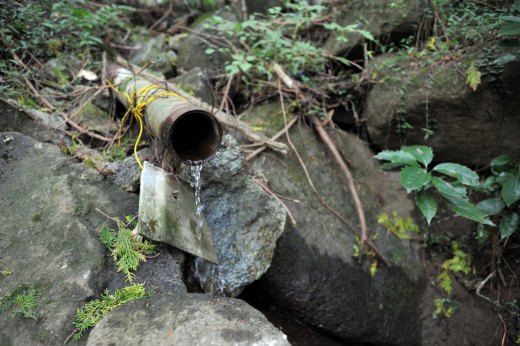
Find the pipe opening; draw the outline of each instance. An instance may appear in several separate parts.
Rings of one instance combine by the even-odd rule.
[[[177,156],[185,163],[191,165],[197,165],[210,159],[217,151],[221,141],[222,134],[222,130],[217,120],[209,113],[197,110],[185,113],[175,121],[171,128],[170,139],[172,147]]]

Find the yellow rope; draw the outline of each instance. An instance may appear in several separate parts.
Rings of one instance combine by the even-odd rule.
[[[128,104],[128,108],[121,121],[118,132],[118,141],[117,146],[120,146],[122,134],[122,130],[129,114],[132,113],[139,125],[139,133],[134,146],[134,156],[140,168],[143,169],[143,166],[137,154],[137,148],[141,138],[144,128],[143,115],[145,107],[157,99],[163,97],[170,97],[168,96],[176,97],[186,102],[186,99],[180,95],[174,92],[165,90],[155,93],[148,97],[147,94],[155,90],[161,89],[161,86],[155,85],[150,85],[142,88],[137,91],[134,88],[131,95],[117,89],[108,80],[106,81],[110,88],[126,98]]]

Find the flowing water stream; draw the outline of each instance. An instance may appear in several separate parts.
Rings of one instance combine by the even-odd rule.
[[[203,222],[202,214],[203,208],[201,201],[200,195],[201,185],[201,173],[203,165],[202,164],[198,165],[194,165],[190,166],[191,174],[191,185],[194,189],[195,193],[196,213],[196,236],[198,241],[202,240],[201,239],[201,234]]]

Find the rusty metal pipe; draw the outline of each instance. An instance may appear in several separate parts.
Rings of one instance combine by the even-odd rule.
[[[148,131],[155,137],[182,162],[189,165],[198,165],[212,158],[217,151],[222,139],[222,127],[217,119],[206,110],[196,107],[181,97],[171,96],[164,96],[156,99],[145,106],[144,117]],[[109,66],[108,72],[118,91],[117,97],[126,107],[130,107],[128,99],[124,94],[130,95],[155,84],[145,79],[134,75],[131,71],[114,64]],[[157,88],[138,97],[137,102],[144,102],[158,93],[166,91],[162,88]]]

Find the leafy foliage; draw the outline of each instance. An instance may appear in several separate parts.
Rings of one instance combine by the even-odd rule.
[[[225,70],[229,75],[244,74],[246,78],[261,77],[270,77],[272,73],[272,64],[277,63],[286,70],[295,75],[304,71],[308,73],[319,73],[324,71],[328,55],[324,49],[319,47],[307,38],[308,30],[312,27],[317,25],[330,33],[336,33],[339,40],[347,40],[347,33],[358,33],[369,40],[375,40],[370,33],[359,28],[357,24],[342,26],[336,23],[327,22],[327,18],[324,14],[325,7],[321,5],[310,5],[306,0],[291,1],[285,0],[283,5],[270,8],[267,16],[252,13],[246,21],[236,23],[217,16],[212,17],[207,27],[217,31],[224,38],[217,46],[206,49],[206,54],[210,55],[219,52],[231,55],[231,60],[225,65]],[[350,64],[347,60],[340,57],[331,57],[346,65]],[[235,46],[232,42],[237,42],[239,46]]]
[[[138,269],[140,263],[146,261],[146,256],[154,254],[156,249],[155,245],[151,244],[145,240],[144,241],[139,237],[134,237],[129,227],[130,222],[126,224],[117,219],[118,227],[117,237],[115,230],[105,227],[100,232],[100,240],[111,252],[119,272],[123,273],[127,276],[127,280],[132,282],[134,276],[133,272]],[[131,220],[132,223],[135,218],[126,218]]]
[[[434,319],[438,319],[442,317],[450,318],[459,308],[455,303],[453,303],[451,299],[447,298],[443,298],[437,297],[434,301],[435,309],[433,313],[433,317]]]
[[[384,212],[378,216],[378,223],[384,227],[392,234],[396,237],[400,239],[409,239],[409,232],[419,233],[420,231],[419,226],[414,222],[412,218],[404,218],[400,216],[395,212],[390,216]]]
[[[511,235],[520,227],[520,217],[516,211],[516,207],[520,198],[520,164],[515,164],[510,156],[503,155],[496,158],[490,163],[492,175],[482,183],[477,173],[465,166],[454,163],[441,163],[429,170],[428,165],[434,157],[430,148],[419,146],[403,147],[398,151],[384,151],[375,156],[378,160],[391,161],[381,166],[386,169],[401,167],[401,183],[408,192],[416,191],[416,202],[421,212],[429,224],[437,212],[437,204],[436,197],[441,199],[444,203],[458,215],[477,222],[483,226],[496,226],[489,218],[490,217],[497,221],[502,239]],[[484,193],[490,197],[480,201],[477,205],[472,204],[468,197],[468,189]],[[415,156],[409,154],[415,151]]]
[[[472,63],[470,65],[466,71],[466,84],[474,91],[476,91],[478,87],[481,83],[481,73],[476,66],[474,62],[470,62]]]
[[[24,318],[29,318],[37,320],[40,316],[38,309],[37,302],[37,290],[26,285],[22,285],[10,293],[6,296],[0,298],[0,313],[8,311],[12,311],[16,314]]]
[[[110,295],[109,291],[105,290],[100,299],[97,299],[89,302],[82,308],[77,310],[76,319],[74,323],[73,322],[76,331],[73,337],[75,340],[79,340],[85,331],[94,326],[107,314],[113,309],[130,301],[148,296],[150,294],[145,291],[144,284],[136,284],[134,285],[125,287],[120,289],[116,289],[113,295]]]
[[[436,281],[439,285],[448,295],[451,294],[452,290],[452,280],[447,271],[443,271],[437,276]]]
[[[471,270],[471,255],[467,253],[460,249],[458,243],[454,241],[452,244],[452,249],[453,257],[447,260],[443,263],[442,268],[453,272],[461,272],[465,274],[469,274]]]
[[[100,239],[103,244],[105,245],[108,250],[112,250],[115,244],[117,237],[116,232],[112,229],[109,228],[105,226],[101,230],[99,234]]]

